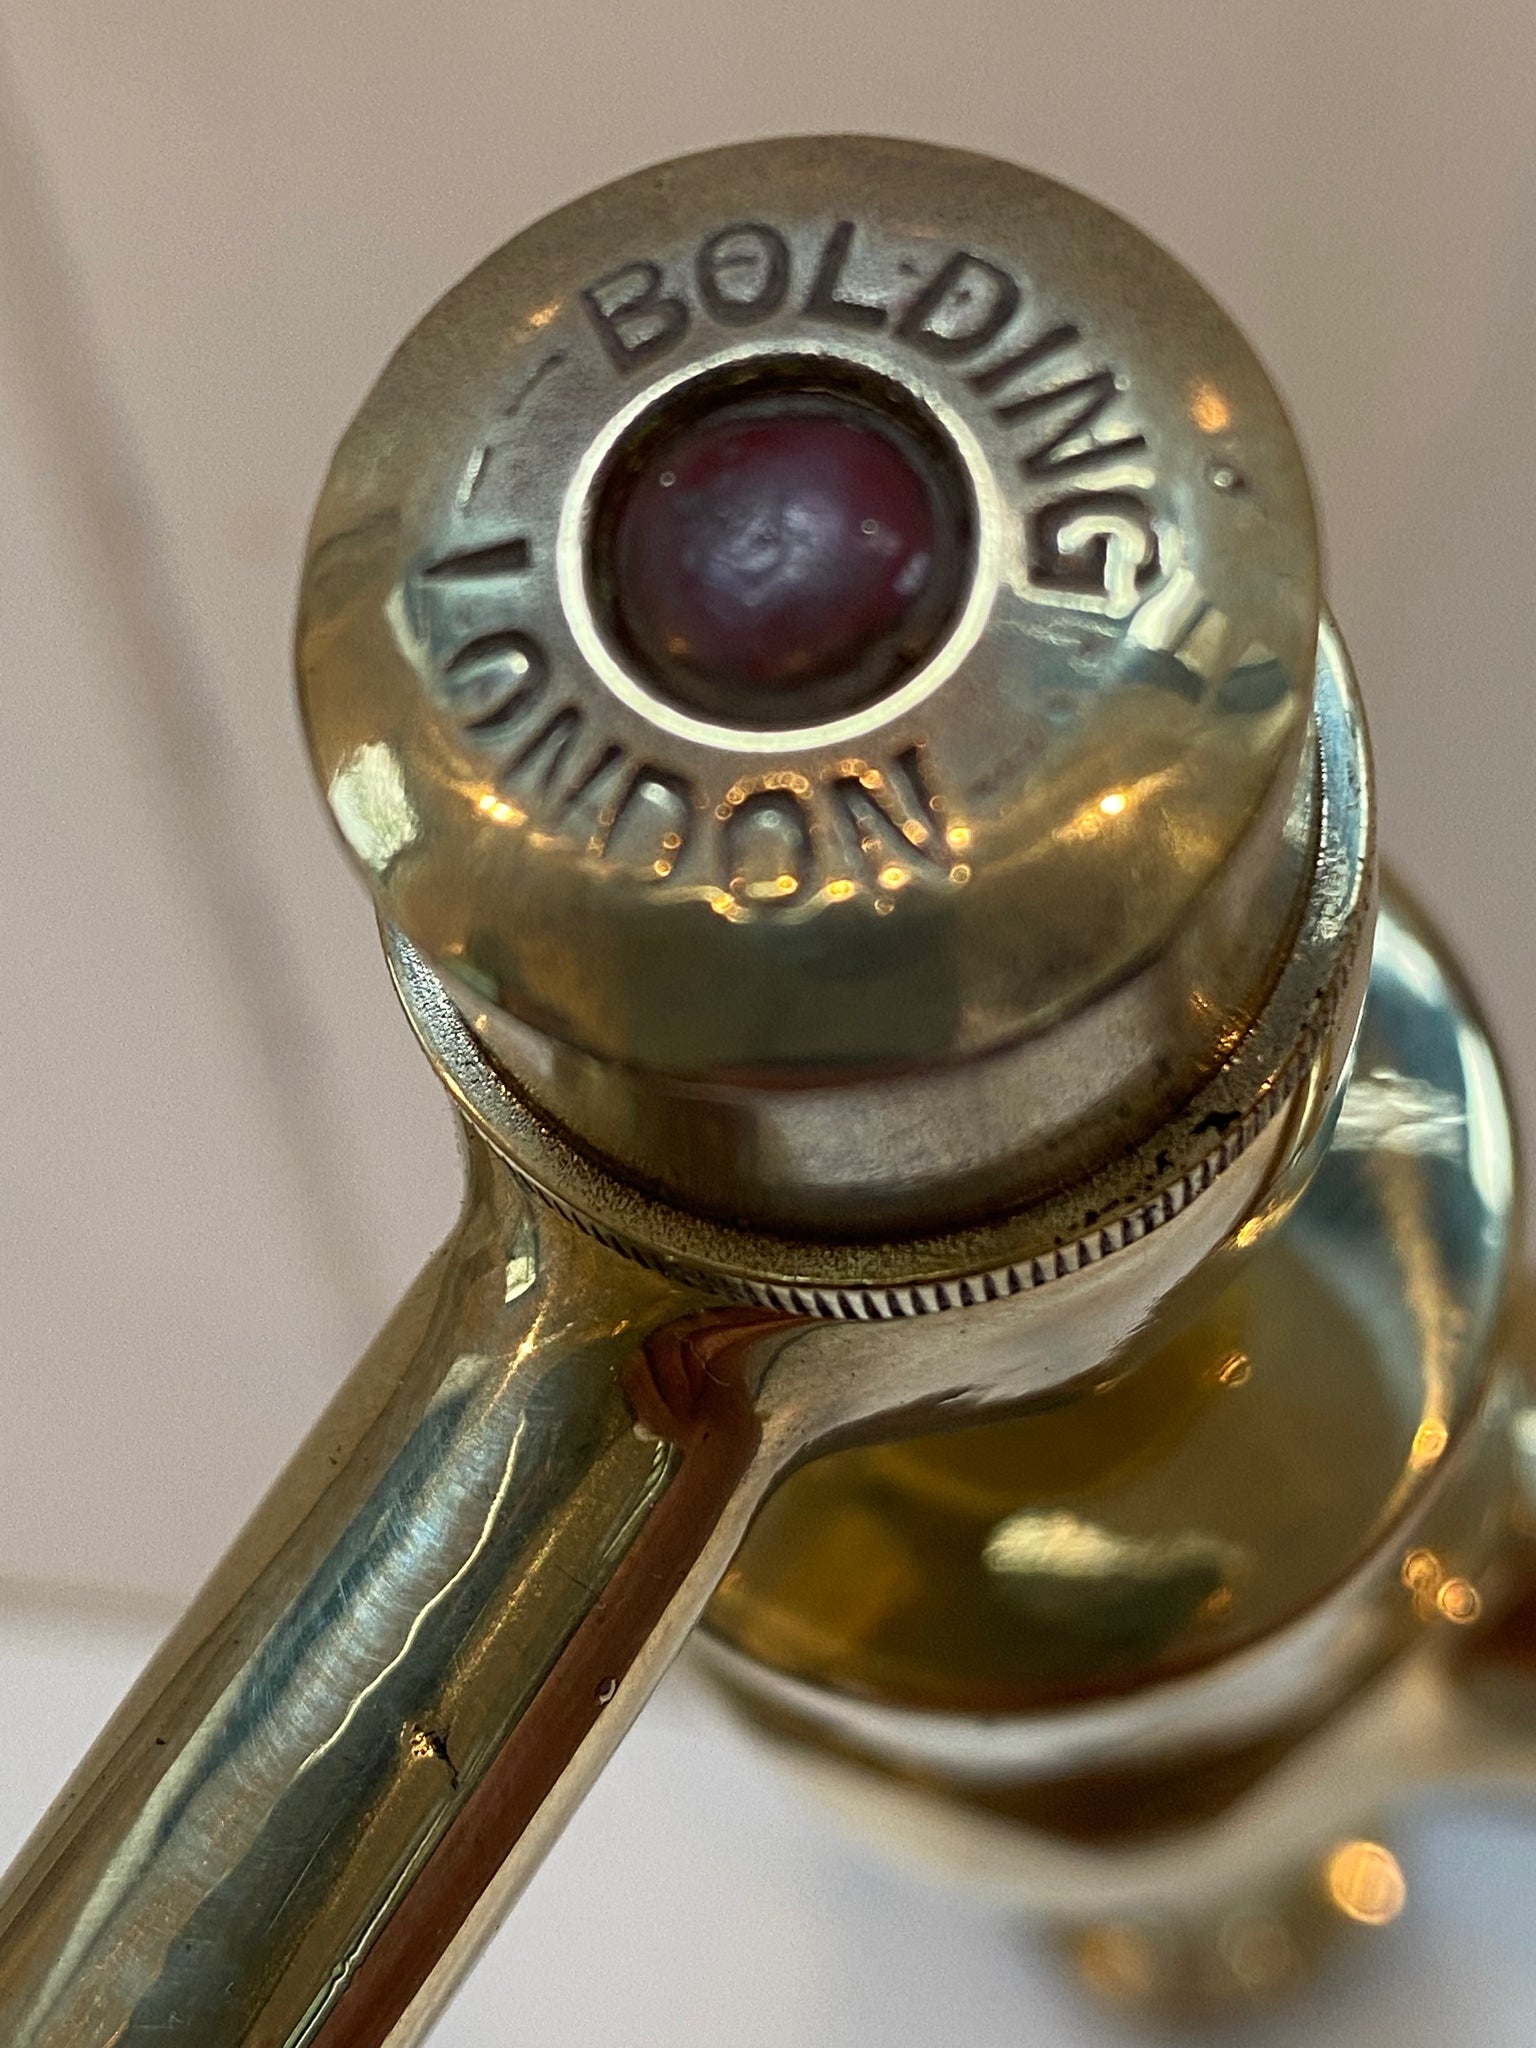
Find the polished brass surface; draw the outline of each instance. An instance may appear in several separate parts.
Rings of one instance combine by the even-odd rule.
[[[761,1447],[751,1391],[763,1358],[794,1326],[682,1292],[528,1204],[502,1167],[473,1139],[464,1217],[55,1807],[9,1881],[0,1910],[0,2034],[11,2048],[73,2048],[186,2034],[202,2047],[396,2039],[406,2001],[444,1945],[532,1819],[611,1746],[730,1553]]]
[[[1509,1104],[1481,1021],[1432,930],[1388,891],[1355,1062],[1328,1152],[1305,1194],[1216,1297],[1131,1373],[1109,1376],[1091,1396],[960,1432],[832,1453],[789,1477],[762,1511],[709,1609],[699,1651],[730,1701],[854,1819],[1054,1922],[1085,1981],[1123,2006],[1181,2014],[1289,1989],[1340,1918],[1373,1925],[1365,1886],[1395,1881],[1376,1824],[1425,1784],[1531,1768],[1532,1436],[1536,1348],[1509,1324],[1506,1301],[1520,1218]],[[1274,1970],[1231,1966],[1242,1928],[1264,1927]]]
[[[1308,890],[1309,719],[1318,609],[1316,546],[1305,474],[1285,416],[1252,352],[1201,288],[1145,236],[1077,194],[1006,164],[910,143],[805,138],[708,152],[609,186],[526,231],[446,297],[402,347],[339,448],[312,531],[298,638],[303,697],[318,777],[383,914],[448,982],[485,1042],[548,1114],[642,1187],[719,1218],[846,1237],[952,1223],[1053,1191],[1146,1139],[1231,1055],[1279,974]],[[589,539],[605,477],[659,412],[760,383],[773,390],[847,388],[925,424],[967,481],[975,526],[967,593],[951,632],[918,673],[870,706],[802,728],[759,729],[686,713],[603,633]]]
[[[1358,1594],[1367,1558],[1385,1558],[1389,1598],[1399,1608],[1401,1558],[1481,1424],[1517,1218],[1510,1118],[1488,1041],[1420,919],[1388,895],[1352,1077],[1324,1160],[1301,1202],[1276,1224],[1226,1288],[1131,1372],[1108,1373],[1090,1396],[971,1429],[836,1452],[794,1473],[765,1508],[710,1608],[709,1632],[778,1672],[854,1701],[923,1709],[928,1732],[942,1715],[1023,1716],[1128,1694],[1158,1714],[1156,1685],[1219,1663],[1318,1613],[1351,1559]],[[1462,1552],[1456,1571],[1476,1579],[1480,1560]]]
[[[206,2048],[403,2048],[419,2039],[699,1615],[772,1487],[821,1449],[847,1445],[942,1490],[945,1464],[892,1440],[1070,1400],[1111,1445],[1149,1427],[1148,1468],[1215,1399],[1174,1333],[1300,1222],[1348,1068],[1368,976],[1376,891],[1368,748],[1346,654],[1320,607],[1306,476],[1264,372],[1200,287],[1125,222],[1029,173],[924,146],[838,138],[749,145],[645,172],[531,228],[445,299],[399,353],[339,450],[314,523],[298,632],[301,688],[316,768],[343,836],[373,889],[396,986],[465,1127],[469,1192],[459,1226],[29,1846],[0,1896],[0,2038],[17,2048],[129,2048],[180,2033]],[[620,650],[593,509],[657,424],[741,392],[886,406],[965,480],[964,597],[931,650],[884,695],[804,729],[699,717]],[[1206,1726],[1245,1728],[1244,1647],[1204,1605],[1226,1588],[1243,1534],[1019,1528],[1046,1568],[1064,1539],[1137,1583],[1142,1664],[1127,1666],[1122,1612],[1098,1614],[1133,1705],[1194,1684]],[[1379,1595],[1369,1483],[1316,1536],[1366,1610]],[[886,1708],[949,1756],[940,1683]],[[1325,1625],[1302,1644],[1298,1698],[1331,1656]],[[772,1678],[809,1696],[829,1673],[813,1663]],[[1216,1432],[1209,1485],[1236,1450]]]
[[[1367,743],[1353,677],[1336,630],[1325,620],[1318,642],[1313,729],[1317,765],[1292,816],[1292,835],[1315,849],[1307,895],[1288,959],[1267,1001],[1216,1072],[1145,1140],[1059,1191],[960,1227],[879,1238],[777,1233],[672,1204],[604,1168],[548,1114],[542,1095],[513,1081],[490,1052],[495,1020],[483,1009],[463,1020],[440,978],[403,935],[386,935],[398,987],[422,1043],[467,1115],[534,1188],[569,1214],[660,1267],[753,1301],[819,1316],[863,1320],[917,1316],[1056,1288],[1045,1314],[1062,1311],[1061,1282],[1072,1282],[1072,1344],[1113,1356],[1154,1305],[1247,1215],[1251,1236],[1263,1228],[1258,1209],[1289,1199],[1289,1175],[1276,1172],[1276,1150],[1310,1161],[1349,1056],[1369,968],[1369,936],[1375,915],[1375,847]],[[897,1154],[908,1141],[904,1116],[943,1150],[943,1104],[912,1074],[870,1109]],[[1118,1294],[1122,1304],[1113,1333],[1090,1329],[1080,1309],[1088,1297]],[[994,1102],[990,1088],[974,1074],[965,1086],[974,1117],[982,1120]],[[972,1123],[964,1119],[950,1137],[963,1151]]]
[[[693,1623],[773,1481],[818,1442],[1039,1396],[1135,1350],[1150,1305],[1274,1201],[1301,1120],[1277,1118],[1212,1193],[1118,1253],[1045,1286],[981,1303],[944,1320],[953,1341],[936,1347],[926,1319],[797,1318],[655,1274],[538,1203],[475,1132],[464,1221],[49,1817],[0,1895],[0,2027],[17,2048],[76,2048],[158,2038],[172,2018],[208,2047],[369,2048],[418,2040]]]

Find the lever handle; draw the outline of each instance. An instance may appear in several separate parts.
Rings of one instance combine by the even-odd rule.
[[[752,1383],[792,1321],[726,1305],[652,1275],[546,1210],[536,1212],[483,1142],[468,1138],[469,1192],[463,1215],[205,1592],[150,1667],[39,1830],[0,1903],[0,2036],[13,2048],[94,2048],[183,2036],[205,2048],[301,2041],[360,2048],[415,2039],[522,1885],[679,1645],[731,1556],[765,1480]]]

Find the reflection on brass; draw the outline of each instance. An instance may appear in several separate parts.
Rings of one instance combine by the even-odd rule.
[[[780,1671],[855,1694],[964,1712],[1039,1711],[1109,1679],[1127,1690],[1211,1661],[1263,1636],[1323,1595],[1345,1559],[1367,1550],[1413,1456],[1421,1425],[1393,1371],[1407,1372],[1298,1242],[1295,1218],[1260,1248],[1228,1288],[1132,1373],[1086,1399],[969,1430],[835,1453],[796,1472],[770,1500],[710,1609],[714,1630]],[[854,1631],[839,1623],[838,1602],[856,1603],[880,1567],[876,1531],[906,1565],[907,1598]],[[841,1570],[845,1527],[856,1512],[865,1531],[858,1573]],[[1235,1353],[1247,1361],[1244,1376],[1229,1371]],[[1448,1574],[1435,1566],[1432,1600]]]
[[[1113,2003],[1175,2018],[1259,2002],[1292,1985],[1341,1925],[1384,1927],[1404,1910],[1410,1878],[1373,1832],[1378,1815],[1429,1782],[1530,1783],[1533,1567],[1530,1476],[1536,1347],[1504,1314],[1516,1220],[1511,1128],[1486,1035],[1432,932],[1389,892],[1377,936],[1373,976],[1335,1137],[1306,1190],[1230,1278],[1130,1373],[1085,1398],[962,1431],[834,1452],[790,1476],[759,1517],[710,1606],[702,1649],[725,1698],[848,1813],[1048,1922],[1089,1988]],[[1433,1107],[1433,1144],[1426,1118],[1379,1116],[1386,1096]],[[852,1584],[845,1573],[845,1533],[856,1514],[861,1534]],[[888,1589],[878,1607],[857,1603],[870,1584]]]
[[[1329,1893],[1337,1907],[1349,1918],[1370,1926],[1385,1926],[1401,1914],[1407,1902],[1407,1886],[1400,1864],[1388,1849],[1369,1841],[1352,1841],[1342,1846],[1329,1860],[1327,1876]]]
[[[404,2048],[420,2040],[693,1626],[727,1696],[833,1799],[1047,1917],[1090,1981],[1125,2002],[1174,2012],[1286,1989],[1334,1926],[1384,1922],[1395,1898],[1372,1817],[1403,1781],[1522,1754],[1502,1718],[1533,1666],[1517,1593],[1532,1532],[1533,1407],[1496,1338],[1515,1216],[1512,1144],[1499,1074],[1473,1007],[1409,905],[1377,912],[1369,754],[1348,655],[1321,605],[1309,485],[1283,410],[1249,349],[1199,285],[1127,223],[1032,173],[917,144],[832,137],[746,145],[638,174],[531,227],[447,296],[397,353],[337,450],[309,539],[298,626],[299,690],[315,769],[348,855],[372,894],[401,1002],[463,1125],[468,1190],[461,1220],[31,1841],[0,1892],[0,2036],[9,2048]],[[635,507],[682,536],[676,584]]]

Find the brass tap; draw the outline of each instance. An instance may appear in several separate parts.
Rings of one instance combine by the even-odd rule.
[[[645,170],[526,229],[430,311],[389,364],[338,448],[310,532],[296,641],[301,700],[317,779],[376,908],[398,994],[462,1127],[467,1189],[460,1221],[21,1856],[0,1899],[0,2036],[13,2048],[133,2048],[179,2029],[200,2048],[403,2048],[421,2038],[709,1603],[706,1658],[734,1699],[842,1796],[1020,1853],[1104,1975],[1105,1929],[1157,1891],[1049,1831],[1050,1796],[1134,1808],[1108,1765],[1162,1769],[1325,1724],[1339,1697],[1405,1661],[1453,1579],[1492,1585],[1455,1547],[1498,1491],[1492,1340],[1511,1239],[1513,1155],[1496,1069],[1467,1000],[1409,909],[1394,900],[1371,977],[1376,897],[1369,755],[1348,657],[1320,599],[1317,539],[1303,461],[1265,371],[1207,292],[1146,236],[1082,196],[1007,164],[914,143],[840,137],[750,143]],[[1257,1369],[1254,1302],[1297,1298],[1325,1269],[1411,1311],[1398,1332],[1434,1370],[1404,1453],[1332,1464],[1295,1572],[1232,1403],[1285,1380],[1287,1343]],[[1441,1151],[1392,1152],[1400,1119],[1435,1115]],[[1446,1168],[1426,1195],[1380,1162],[1408,1155]],[[882,1632],[896,1557],[906,1633]],[[1201,1522],[1169,1510],[1202,1471]],[[1369,1427],[1403,1424],[1383,1381]],[[1401,1538],[1433,1560],[1406,1586]]]

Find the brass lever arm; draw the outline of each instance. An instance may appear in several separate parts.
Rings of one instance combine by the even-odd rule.
[[[763,1483],[750,1383],[760,1356],[794,1321],[711,1303],[624,1260],[546,1211],[533,1215],[505,1167],[472,1135],[463,1217],[46,1819],[0,1902],[0,2035],[11,2048],[97,2048],[184,2037],[204,2048],[379,2048],[417,2039],[539,1859],[682,1640],[734,1550]]]

